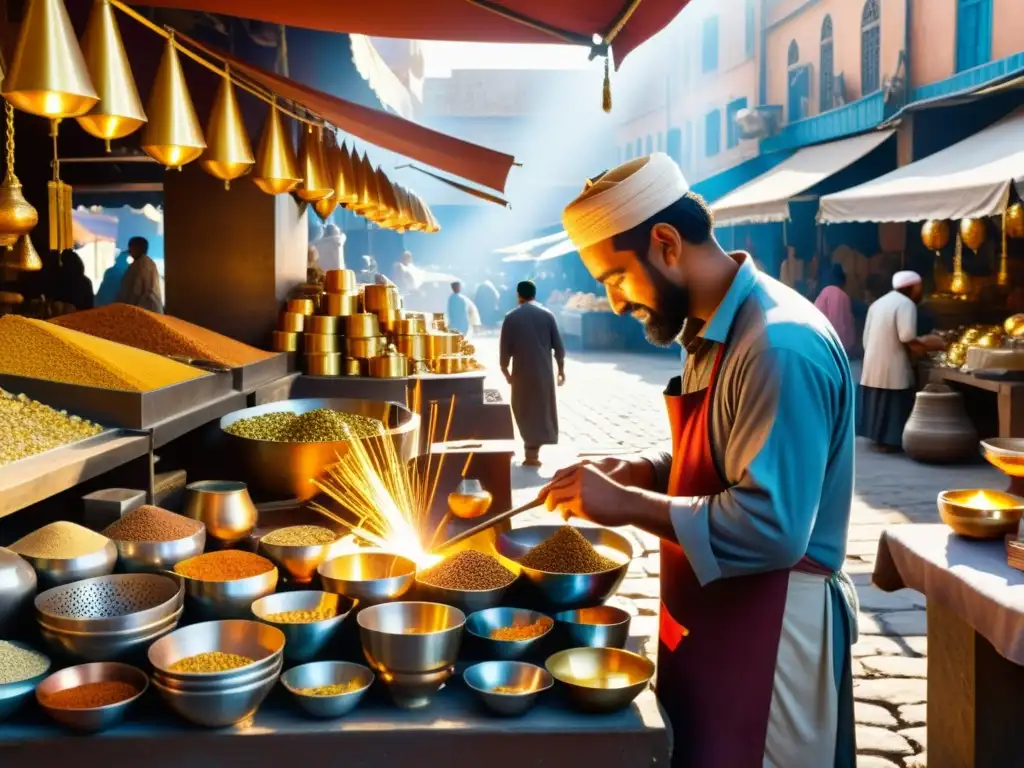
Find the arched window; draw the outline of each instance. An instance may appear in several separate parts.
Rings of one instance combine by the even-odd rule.
[[[881,85],[880,66],[881,51],[880,46],[880,12],[878,0],[867,0],[863,8],[862,17],[861,40],[862,47],[861,76],[861,90],[863,96],[878,91]]]
[[[833,36],[833,27],[830,15],[826,15],[822,25],[820,49],[820,88],[819,92],[820,102],[820,112],[831,110],[835,104],[835,82]]]
[[[645,146],[646,150],[645,154],[648,155],[652,154],[654,151],[654,140],[652,135],[648,134],[646,138],[646,144]]]
[[[957,53],[956,64],[958,72],[973,68],[989,62],[991,58],[992,31],[992,0],[958,0],[957,23]]]
[[[788,48],[787,56],[788,102],[788,119],[790,123],[803,119],[806,115],[810,87],[809,80],[809,67],[800,65],[800,56],[799,47],[796,41],[792,40]]]
[[[797,43],[794,39],[789,46],[787,56],[787,63],[789,67],[796,66],[799,62],[799,48]]]

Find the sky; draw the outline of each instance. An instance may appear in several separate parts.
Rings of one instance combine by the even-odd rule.
[[[588,59],[588,49],[576,46],[533,44],[502,44],[422,41],[426,77],[448,77],[454,69],[583,69],[593,65]]]

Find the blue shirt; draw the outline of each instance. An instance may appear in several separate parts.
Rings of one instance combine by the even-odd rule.
[[[465,335],[469,330],[470,325],[469,318],[469,302],[462,294],[453,292],[449,297],[447,307],[447,321],[448,327],[452,330],[457,331]]]

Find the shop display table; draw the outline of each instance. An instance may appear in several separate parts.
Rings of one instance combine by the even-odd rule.
[[[319,721],[305,718],[288,700],[280,685],[252,720],[228,729],[211,730],[194,727],[166,712],[151,689],[126,721],[110,731],[85,739],[29,714],[0,725],[0,765],[63,768],[71,764],[110,765],[140,765],[146,768],[221,768],[228,766],[279,768],[292,765],[342,765],[348,768],[537,768],[560,765],[585,766],[589,768],[639,768],[668,765],[671,748],[670,733],[651,690],[644,691],[626,710],[608,715],[585,715],[566,709],[553,691],[523,718],[496,718],[480,710],[460,681],[454,678],[426,709],[396,710],[377,689],[354,711],[342,719]]]
[[[907,587],[922,592],[927,599],[928,678],[927,685],[927,734],[930,765],[963,768],[1004,768],[1022,763],[1019,735],[1020,710],[1024,702],[1024,573],[1008,566],[1004,541],[977,542],[958,537],[943,524],[915,524],[889,527],[880,539],[873,579],[878,587],[889,592]]]
[[[971,373],[966,373],[956,369],[941,367],[932,367],[930,371],[930,381],[934,383],[945,383],[956,389],[964,392],[967,409],[981,437],[1024,437],[1024,381],[1002,381],[980,378]],[[990,393],[995,395],[997,422],[989,425],[993,420],[990,415],[981,414],[973,401],[979,398],[971,396],[980,394],[991,401]],[[997,429],[999,434],[993,434],[993,429]]]

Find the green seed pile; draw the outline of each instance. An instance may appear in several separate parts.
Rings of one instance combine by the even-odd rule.
[[[22,648],[6,641],[0,640],[0,685],[24,681],[45,673],[49,669],[50,661],[45,656],[35,651]]]
[[[440,562],[420,575],[420,580],[429,585],[445,589],[464,591],[489,590],[508,586],[516,579],[516,575],[500,563],[496,558],[474,550],[464,550]]]
[[[276,412],[238,420],[225,429],[229,434],[249,439],[279,442],[309,443],[316,442],[335,442],[372,437],[382,434],[384,430],[382,422],[369,417],[326,409],[318,409],[301,414],[286,412]]]
[[[55,521],[21,538],[8,548],[22,556],[49,559],[69,559],[91,554],[103,548],[110,539],[75,523],[65,521]]]
[[[329,529],[321,526],[311,525],[298,525],[280,528],[265,535],[261,540],[265,544],[281,546],[308,546],[329,544],[337,540],[337,534]]]
[[[575,574],[585,574],[596,573],[614,568],[620,564],[596,552],[592,544],[573,526],[562,526],[553,535],[530,550],[518,561],[525,567],[548,573]]]
[[[3,438],[0,442],[0,466],[64,445],[96,435],[103,431],[102,427],[79,417],[68,415],[66,411],[58,411],[21,394],[15,395],[0,389],[0,434]]]
[[[116,541],[141,542],[161,542],[176,541],[194,536],[204,525],[200,522],[153,505],[143,505],[128,513],[102,531],[103,535]]]

